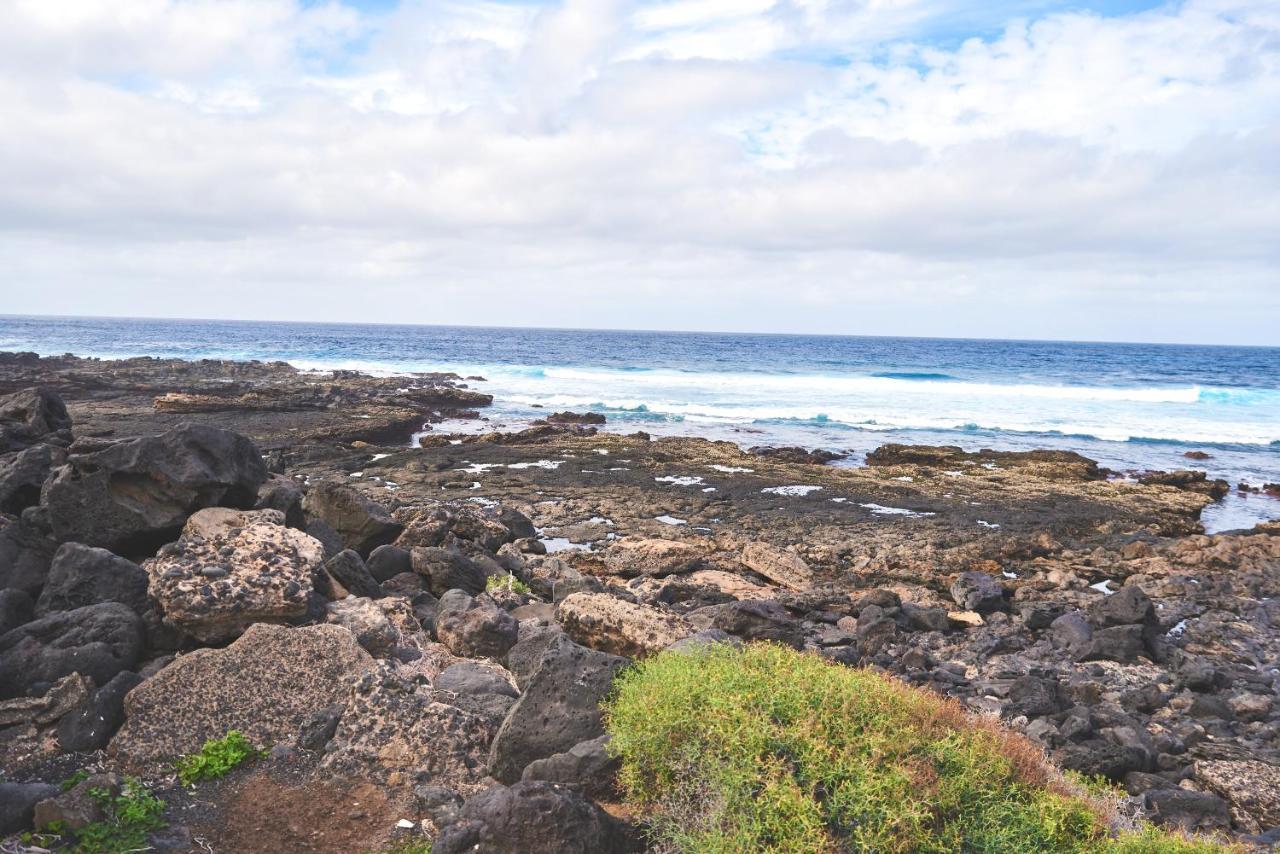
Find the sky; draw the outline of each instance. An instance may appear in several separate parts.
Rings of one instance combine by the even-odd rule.
[[[0,314],[48,314],[1280,344],[1280,4],[1272,0],[1196,0],[1167,4],[1125,0],[729,0],[464,2],[451,0],[0,0]]]

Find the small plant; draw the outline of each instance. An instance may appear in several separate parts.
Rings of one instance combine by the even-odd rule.
[[[263,755],[263,752],[254,747],[242,733],[236,730],[231,730],[222,739],[211,739],[206,741],[199,752],[182,757],[178,762],[176,768],[180,781],[185,785],[190,785],[198,781],[220,778],[247,760]]]
[[[60,790],[66,792],[73,788],[81,782],[82,782],[90,776],[89,772],[85,769],[79,769],[72,774],[60,783]]]
[[[59,849],[74,854],[117,854],[128,851],[146,850],[148,834],[167,826],[162,817],[165,805],[162,800],[149,792],[136,778],[126,778],[118,794],[113,796],[108,790],[98,787],[90,789],[88,794],[101,808],[105,816],[102,820],[88,824],[74,831],[69,831],[62,822],[53,822],[41,828],[34,834],[24,834],[23,842],[48,847],[67,840],[69,844]],[[70,789],[87,778],[86,774],[66,789]]]
[[[509,572],[506,576],[490,576],[486,583],[486,592],[490,593],[501,592],[508,592],[520,594],[527,594],[531,592],[529,586]]]

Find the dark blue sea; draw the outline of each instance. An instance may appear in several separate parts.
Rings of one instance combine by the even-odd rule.
[[[746,446],[788,443],[861,453],[887,441],[1004,449],[1059,448],[1079,451],[1116,470],[1199,468],[1235,483],[1280,483],[1280,348],[900,338],[134,319],[0,317],[0,349],[118,358],[132,356],[284,360],[304,369],[350,368],[379,373],[448,370],[487,378],[476,385],[496,395],[490,421],[516,426],[554,409],[593,410],[608,415],[609,429],[728,438]],[[1280,517],[1280,500],[1237,494],[1205,514],[1212,530],[1251,525],[1256,519]],[[1207,451],[1212,458],[1196,462],[1183,456],[1189,450]]]

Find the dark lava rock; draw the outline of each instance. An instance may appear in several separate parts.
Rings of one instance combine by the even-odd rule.
[[[483,569],[455,548],[431,547],[414,547],[411,552],[412,570],[430,581],[431,591],[439,596],[454,588],[474,595],[484,591],[487,580],[487,576]]]
[[[1144,803],[1152,819],[1165,826],[1175,826],[1187,831],[1228,830],[1232,824],[1229,804],[1217,795],[1207,792],[1201,792],[1172,787],[1147,791],[1144,797]]]
[[[706,610],[714,610],[713,627],[748,641],[774,641],[799,649],[803,647],[803,636],[800,624],[788,614],[786,608],[776,601],[766,600],[745,600],[714,606]]]
[[[490,774],[500,781],[515,782],[530,762],[567,751],[578,743],[604,735],[600,703],[607,695],[617,673],[629,663],[628,659],[589,649],[573,642],[562,635],[557,635],[544,652],[537,668],[493,740],[490,756]]]
[[[1024,715],[1028,717],[1035,717],[1054,714],[1062,710],[1063,704],[1057,680],[1031,675],[1025,675],[1015,680],[1008,694],[1009,704],[1004,711],[1004,716],[1008,718]]]
[[[847,457],[847,454],[834,452],[822,449],[809,450],[801,447],[769,447],[757,446],[749,449],[749,453],[765,458],[782,462],[791,463],[821,465]]]
[[[442,596],[436,611],[436,630],[439,640],[456,655],[467,658],[482,657],[501,659],[518,641],[519,625],[511,615],[496,605],[490,597],[483,594],[473,598],[460,590],[450,590]]]
[[[522,780],[543,780],[574,787],[590,798],[599,799],[611,799],[617,796],[616,775],[621,763],[620,757],[611,755],[608,749],[610,736],[606,735],[576,744],[565,752],[532,762],[524,769]]]
[[[295,482],[289,478],[273,475],[259,488],[255,509],[274,509],[283,512],[286,526],[302,530],[306,529],[306,519],[303,507],[304,494]]]
[[[335,556],[344,549],[343,539],[328,523],[321,519],[310,519],[302,530],[321,543],[325,559],[329,559]]]
[[[69,441],[72,422],[65,405],[57,394],[45,388],[29,388],[0,397],[0,453],[23,449],[41,440],[54,435]]]
[[[1169,472],[1149,472],[1138,477],[1139,482],[1145,485],[1163,485],[1207,495],[1215,499],[1225,496],[1229,491],[1229,483],[1223,479],[1208,480],[1206,472],[1193,470],[1177,470]]]
[[[34,604],[29,595],[22,590],[11,588],[0,590],[0,636],[15,628],[28,622],[34,617]]]
[[[568,411],[554,413],[544,418],[545,422],[552,424],[571,424],[594,425],[602,425],[606,423],[606,416],[600,413],[594,412],[577,413]]]
[[[65,716],[58,722],[58,742],[62,750],[70,752],[86,752],[104,748],[124,720],[124,697],[144,680],[139,674],[126,671],[118,674],[92,694],[86,707]]]
[[[49,615],[12,630],[0,638],[0,700],[42,691],[58,679],[74,672],[81,673],[103,686],[118,673],[134,667],[143,648],[144,628],[141,618],[126,606],[113,601]]]
[[[950,593],[954,601],[962,608],[980,613],[988,613],[1002,609],[1005,604],[1003,588],[999,581],[987,574],[977,571],[962,573],[950,587]]]
[[[36,604],[36,615],[41,616],[57,611],[65,611],[101,602],[118,601],[141,615],[147,608],[148,575],[141,567],[104,549],[87,546],[77,543],[64,543],[55,553],[46,584]]]
[[[378,582],[374,579],[364,561],[356,551],[348,548],[326,561],[324,568],[328,575],[340,584],[352,595],[372,599],[381,598],[384,593]]]
[[[508,507],[503,507],[499,514],[499,520],[510,532],[513,539],[531,539],[537,537],[537,531],[531,520],[518,510]]]
[[[42,486],[54,465],[60,465],[65,457],[65,452],[45,444],[39,444],[22,451],[0,458],[0,512],[18,515],[25,508],[39,504]]]
[[[519,693],[506,679],[493,669],[477,662],[465,661],[449,667],[440,672],[433,681],[433,687],[462,695],[496,694],[517,698]]]
[[[371,552],[367,562],[368,571],[375,581],[382,583],[400,574],[412,572],[413,567],[410,552],[397,546],[388,544],[377,547]]]
[[[560,854],[611,854],[642,850],[638,840],[632,837],[625,826],[574,790],[545,781],[522,781],[510,786],[494,786],[468,799],[461,808],[457,821],[444,829],[431,849],[437,854],[459,854],[463,852],[480,851],[496,854],[526,854],[530,852],[556,852]]]
[[[1117,744],[1102,738],[1092,738],[1082,742],[1065,745],[1055,753],[1054,758],[1061,767],[1088,775],[1102,776],[1119,783],[1130,771],[1147,771],[1147,758],[1142,750],[1133,746]]]
[[[1095,627],[1107,627],[1153,623],[1157,620],[1155,607],[1148,596],[1137,585],[1127,585],[1109,596],[1105,596],[1091,606],[1088,613],[1090,621]]]
[[[233,432],[197,424],[185,424],[159,435],[120,442],[93,453],[72,456],[45,484],[43,494],[55,538],[107,548],[119,554],[144,554],[176,538],[188,516],[197,510],[217,505],[247,510],[256,504],[258,488],[268,475],[260,454],[250,439]]]
[[[13,588],[22,590],[33,598],[38,596],[45,582],[53,556],[58,544],[39,529],[24,519],[6,522],[0,520],[0,588]]]
[[[557,639],[564,636],[563,630],[557,623],[549,622],[544,624],[530,621],[520,623],[517,643],[508,651],[503,663],[516,679],[517,686],[524,690],[540,665],[544,653]]]
[[[310,517],[321,519],[330,525],[340,536],[345,547],[367,555],[376,547],[394,542],[404,527],[393,520],[386,508],[369,498],[351,485],[325,480],[311,486],[305,498],[305,508]]]
[[[22,783],[0,782],[0,838],[19,833],[33,828],[33,817],[36,804],[58,795],[60,790],[57,786],[41,783]]]

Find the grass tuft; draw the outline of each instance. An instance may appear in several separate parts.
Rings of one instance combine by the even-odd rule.
[[[486,592],[490,593],[503,592],[510,592],[520,594],[527,594],[531,592],[529,586],[509,572],[506,576],[497,575],[489,576],[486,582]]]
[[[1104,852],[1196,854],[1221,850],[1213,844],[1145,827],[1117,831],[1114,804],[1054,769],[1035,745],[992,720],[972,717],[959,704],[870,671],[847,668],[776,645],[752,644],[739,651],[720,644],[649,658],[621,675],[605,708],[613,748],[622,758],[620,780],[631,806],[648,818],[656,850],[697,853],[850,851],[871,852]]]
[[[220,778],[247,760],[263,755],[263,752],[254,747],[242,733],[236,730],[230,730],[223,738],[207,740],[198,753],[187,755],[178,760],[176,767],[179,778],[183,785],[190,785],[198,781]]]
[[[23,836],[24,843],[44,848],[51,847],[74,854],[118,854],[125,852],[148,850],[147,840],[150,833],[167,826],[162,817],[165,807],[164,802],[149,791],[136,779],[126,777],[117,796],[102,788],[91,788],[88,793],[98,804],[106,818],[70,832],[58,821]],[[87,774],[70,787],[87,778]]]

